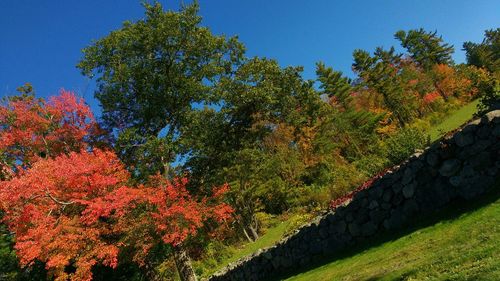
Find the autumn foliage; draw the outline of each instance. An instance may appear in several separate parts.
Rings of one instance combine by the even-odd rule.
[[[4,168],[12,166],[15,161],[24,165],[28,165],[41,157],[54,156],[71,151],[78,151],[86,146],[90,136],[98,134],[99,130],[90,108],[84,103],[83,99],[77,97],[69,91],[61,90],[60,94],[52,97],[47,101],[29,95],[10,98],[6,104],[0,106],[0,150],[2,154]]]
[[[113,153],[97,150],[93,152],[72,152],[68,155],[62,155],[52,159],[45,159],[38,161],[29,169],[21,172],[9,181],[0,182],[0,196],[1,208],[6,212],[5,221],[16,236],[15,248],[20,259],[21,265],[28,266],[39,260],[46,263],[46,268],[59,280],[66,280],[68,275],[65,271],[66,267],[71,265],[76,268],[76,272],[71,275],[71,280],[91,280],[90,268],[98,262],[113,267],[117,265],[118,246],[102,238],[114,230],[111,224],[98,221],[87,223],[85,212],[89,204],[94,204],[103,196],[107,195],[128,179],[128,174]]]
[[[123,247],[136,249],[135,260],[142,264],[150,248],[158,242],[176,246],[197,233],[209,221],[220,223],[229,219],[232,209],[220,200],[229,186],[215,188],[212,196],[196,198],[186,190],[187,178],[178,178],[171,182],[159,175],[152,177],[145,185],[129,186],[130,175],[114,152],[93,147],[87,141],[96,127],[88,107],[71,93],[63,91],[59,96],[51,99],[48,103],[29,97],[14,99],[1,109],[2,128],[0,133],[2,137],[1,148],[11,159],[11,165],[5,164],[4,169],[10,169],[9,176],[0,183],[0,208],[5,214],[3,219],[11,232],[15,234],[15,249],[23,266],[30,266],[36,261],[44,262],[49,274],[57,280],[92,280],[92,267],[98,264],[115,268],[118,264],[118,254]]]

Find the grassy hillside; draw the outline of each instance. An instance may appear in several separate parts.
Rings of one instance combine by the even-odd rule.
[[[226,265],[254,252],[260,249],[272,246],[281,239],[286,231],[286,229],[290,227],[291,223],[290,221],[285,221],[270,229],[259,239],[252,243],[248,243],[237,248],[230,249],[231,253],[229,257],[221,259],[214,264],[211,264],[210,270],[203,270],[200,272],[203,276],[207,276],[215,272]],[[472,118],[477,111],[478,100],[476,100],[451,113],[440,123],[430,128],[428,132],[432,141],[436,140],[444,134],[457,128]],[[209,267],[201,262],[195,262],[195,266],[203,269]]]
[[[397,239],[374,246],[359,253],[338,260],[306,272],[297,275],[285,280],[292,281],[321,280],[500,280],[500,198],[491,203],[473,210],[469,210],[458,217],[442,221],[430,226],[416,230]],[[455,209],[448,210],[448,213],[461,213]],[[498,198],[498,194],[494,196]]]
[[[220,252],[213,254],[218,255],[219,260],[211,259],[207,262],[206,260],[198,261],[194,261],[193,264],[195,268],[202,277],[207,277],[214,273],[221,268],[230,263],[234,262],[243,257],[251,254],[260,249],[268,247],[273,245],[282,238],[291,224],[291,220],[281,222],[273,227],[268,229],[264,235],[254,242],[245,244],[240,247],[230,247],[223,250],[230,254],[221,258]],[[213,264],[208,264],[209,261]]]
[[[431,128],[429,132],[432,141],[436,140],[442,136],[446,133],[457,128],[467,121],[472,118],[473,114],[477,113],[477,106],[480,100],[475,100],[452,113],[439,124]]]

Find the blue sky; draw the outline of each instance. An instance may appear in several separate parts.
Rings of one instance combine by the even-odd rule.
[[[464,41],[481,41],[485,29],[500,27],[500,1],[496,0],[375,0],[371,1],[303,0],[246,0],[200,0],[202,20],[215,34],[237,35],[246,46],[249,56],[263,56],[276,59],[284,66],[301,65],[305,67],[304,78],[314,78],[314,66],[317,61],[323,61],[327,64],[350,75],[353,49],[359,48],[371,51],[377,46],[387,47],[398,44],[393,38],[394,32],[400,29],[424,28],[438,31],[446,41],[454,45],[456,49],[454,57],[457,62],[463,62],[465,57],[460,47]],[[81,49],[90,44],[93,39],[97,39],[120,27],[123,21],[140,19],[144,14],[139,0],[90,0],[82,1],[46,0],[42,1],[26,0],[0,0],[0,96],[13,95],[16,87],[26,82],[31,82],[40,96],[48,96],[56,93],[61,88],[72,90],[86,99],[95,111],[99,112],[97,103],[93,98],[93,82],[82,76],[75,66],[81,57]],[[178,10],[180,0],[161,1],[166,8]]]

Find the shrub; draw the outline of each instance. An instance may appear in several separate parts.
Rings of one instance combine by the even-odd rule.
[[[393,164],[397,164],[401,162],[407,158],[414,153],[416,149],[423,148],[428,141],[429,137],[420,130],[415,128],[409,127],[405,127],[396,134],[389,138],[386,143],[387,147],[387,154],[389,161]]]
[[[500,109],[500,79],[493,78],[487,83],[482,84],[480,96],[481,96],[479,105],[480,113],[483,113],[491,110]]]

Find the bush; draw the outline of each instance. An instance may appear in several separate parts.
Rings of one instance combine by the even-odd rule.
[[[480,110],[480,114],[491,110],[500,109],[500,79],[492,78],[488,83],[484,83],[481,88],[480,99],[480,103],[478,106]]]
[[[393,164],[397,164],[403,161],[413,154],[416,150],[424,147],[428,143],[429,139],[428,135],[424,134],[421,130],[411,127],[407,127],[402,129],[395,135],[389,138],[386,143],[387,147],[387,154],[389,161]]]
[[[358,170],[362,172],[365,176],[370,176],[376,174],[385,168],[387,164],[387,160],[386,158],[379,155],[374,154],[370,154],[354,162],[353,163]]]

